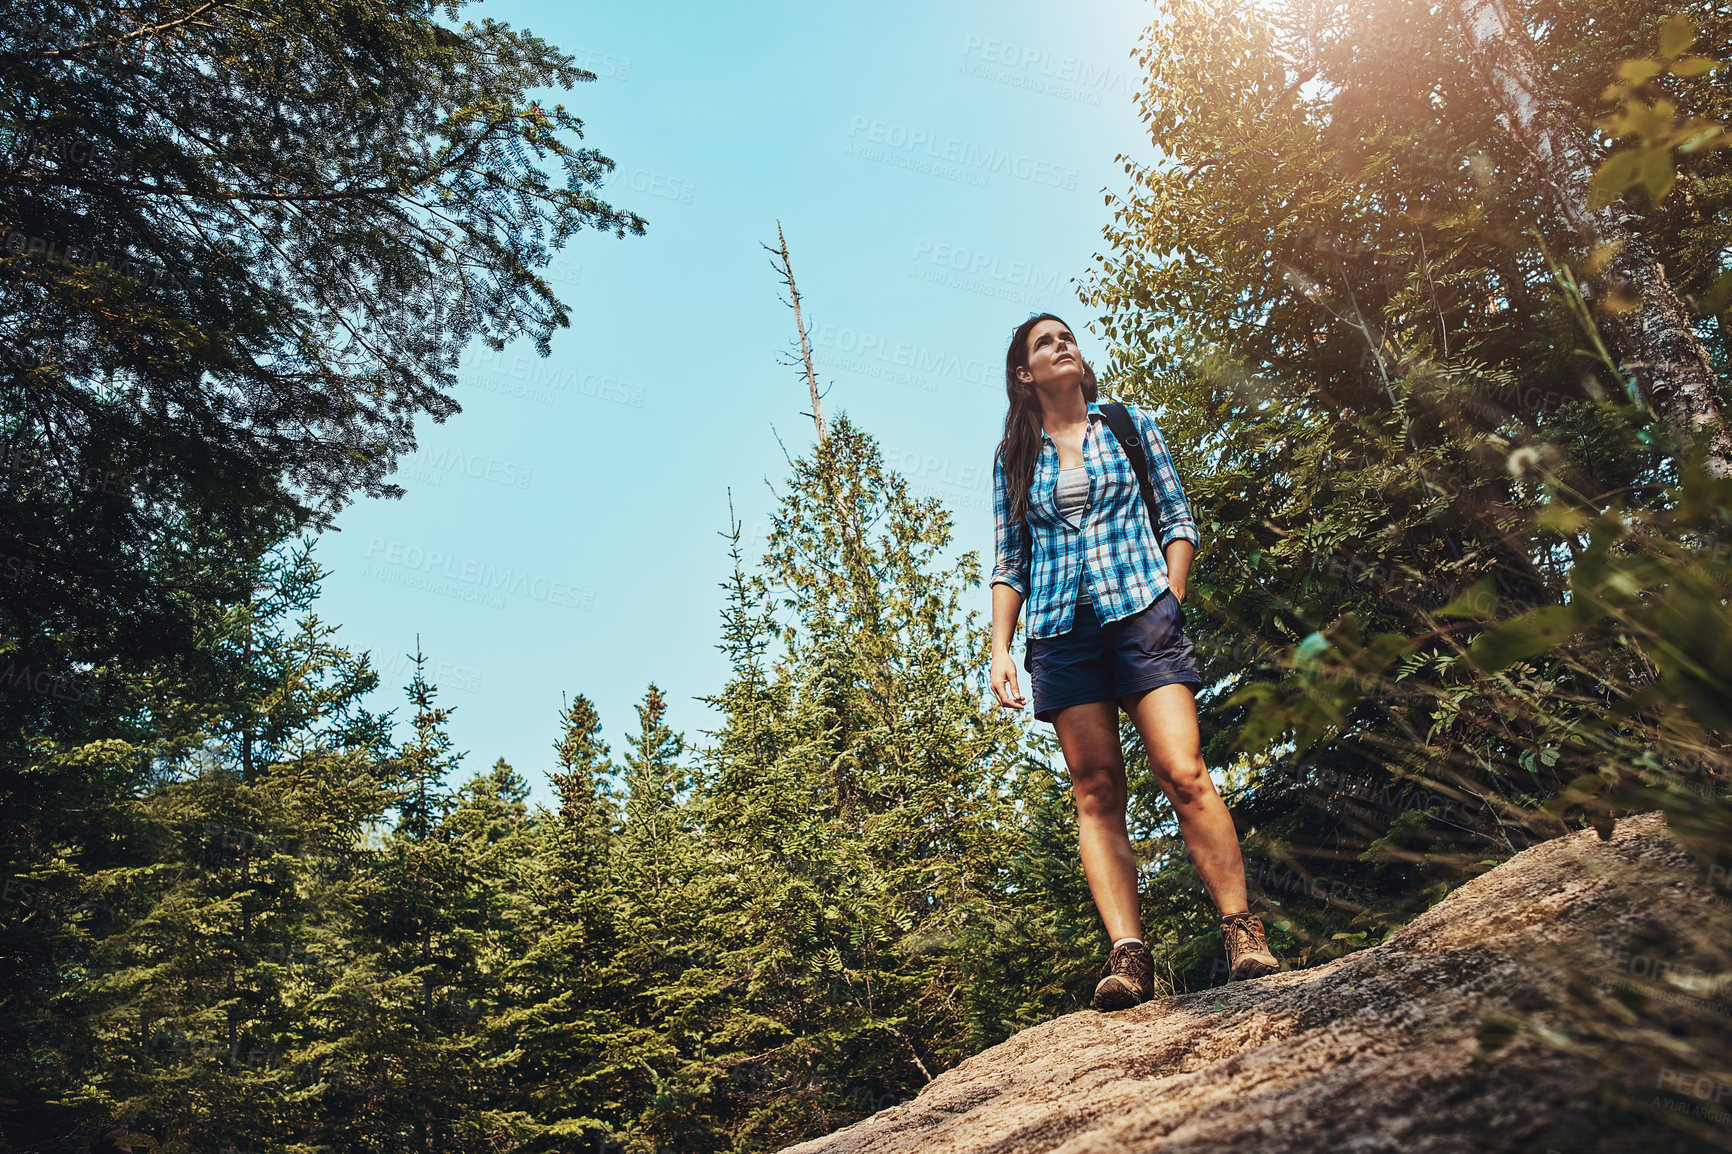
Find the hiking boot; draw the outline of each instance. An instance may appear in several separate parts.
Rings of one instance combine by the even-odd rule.
[[[1097,985],[1093,1000],[1093,1009],[1107,1012],[1131,1008],[1151,998],[1154,992],[1152,955],[1146,945],[1139,943],[1126,943],[1112,950],[1103,969],[1104,975]]]
[[[1222,917],[1221,927],[1230,969],[1229,981],[1259,977],[1278,972],[1279,962],[1268,948],[1263,926],[1258,918],[1248,912]]]

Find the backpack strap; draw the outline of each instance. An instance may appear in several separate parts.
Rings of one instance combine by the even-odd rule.
[[[1133,421],[1125,405],[1114,402],[1099,404],[1105,423],[1127,455],[1136,475],[1155,538],[1158,544],[1160,535],[1156,506],[1145,453]]]

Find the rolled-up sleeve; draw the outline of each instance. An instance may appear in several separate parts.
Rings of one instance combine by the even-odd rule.
[[[1013,519],[1011,496],[1002,459],[995,459],[994,487],[995,543],[995,563],[989,584],[1004,583],[1026,598],[1028,593],[1028,576],[1030,549],[1030,531],[1025,519]]]
[[[1200,545],[1200,535],[1165,442],[1155,421],[1146,409],[1135,407],[1139,436],[1145,447],[1150,473],[1150,482],[1156,499],[1159,545],[1162,549],[1174,539],[1184,538],[1194,545]]]

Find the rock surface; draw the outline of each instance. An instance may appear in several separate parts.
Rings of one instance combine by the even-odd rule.
[[[1559,959],[1595,959],[1607,974],[1632,933],[1661,919],[1689,920],[1701,912],[1701,875],[1655,813],[1620,821],[1610,842],[1588,830],[1536,846],[1464,886],[1376,947],[1316,967],[1158,1001],[1112,1015],[1083,1011],[1026,1030],[934,1079],[917,1097],[828,1136],[790,1148],[788,1154],[1014,1154],[1148,1151],[1226,1154],[1276,1151],[1535,1152],[1623,1148],[1604,1144],[1602,1092],[1607,1078],[1623,1076],[1636,1089],[1655,1085],[1651,1068],[1620,1075],[1586,1053],[1548,1044],[1508,1023],[1541,1021],[1567,997],[1571,971]]]

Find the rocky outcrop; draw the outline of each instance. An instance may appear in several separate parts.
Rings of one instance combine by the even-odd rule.
[[[1632,1102],[1653,1098],[1675,1113],[1694,1108],[1702,1132],[1700,1081],[1675,1058],[1671,1087],[1649,1057],[1632,1069],[1607,1068],[1607,1049],[1569,1037],[1585,1002],[1602,1007],[1619,994],[1638,1011],[1667,991],[1701,1004],[1672,1009],[1732,1032],[1715,974],[1732,968],[1706,923],[1714,892],[1656,814],[1621,820],[1609,842],[1587,830],[1531,848],[1459,889],[1380,945],[1319,966],[1151,1003],[1112,1015],[1083,1011],[1029,1029],[934,1079],[917,1097],[824,1138],[790,1148],[789,1154],[1024,1154],[1097,1151],[1232,1152],[1306,1151],[1475,1152],[1709,1148]],[[1629,943],[1663,939],[1697,961],[1636,964]],[[1642,1132],[1660,1136],[1633,1146]]]

